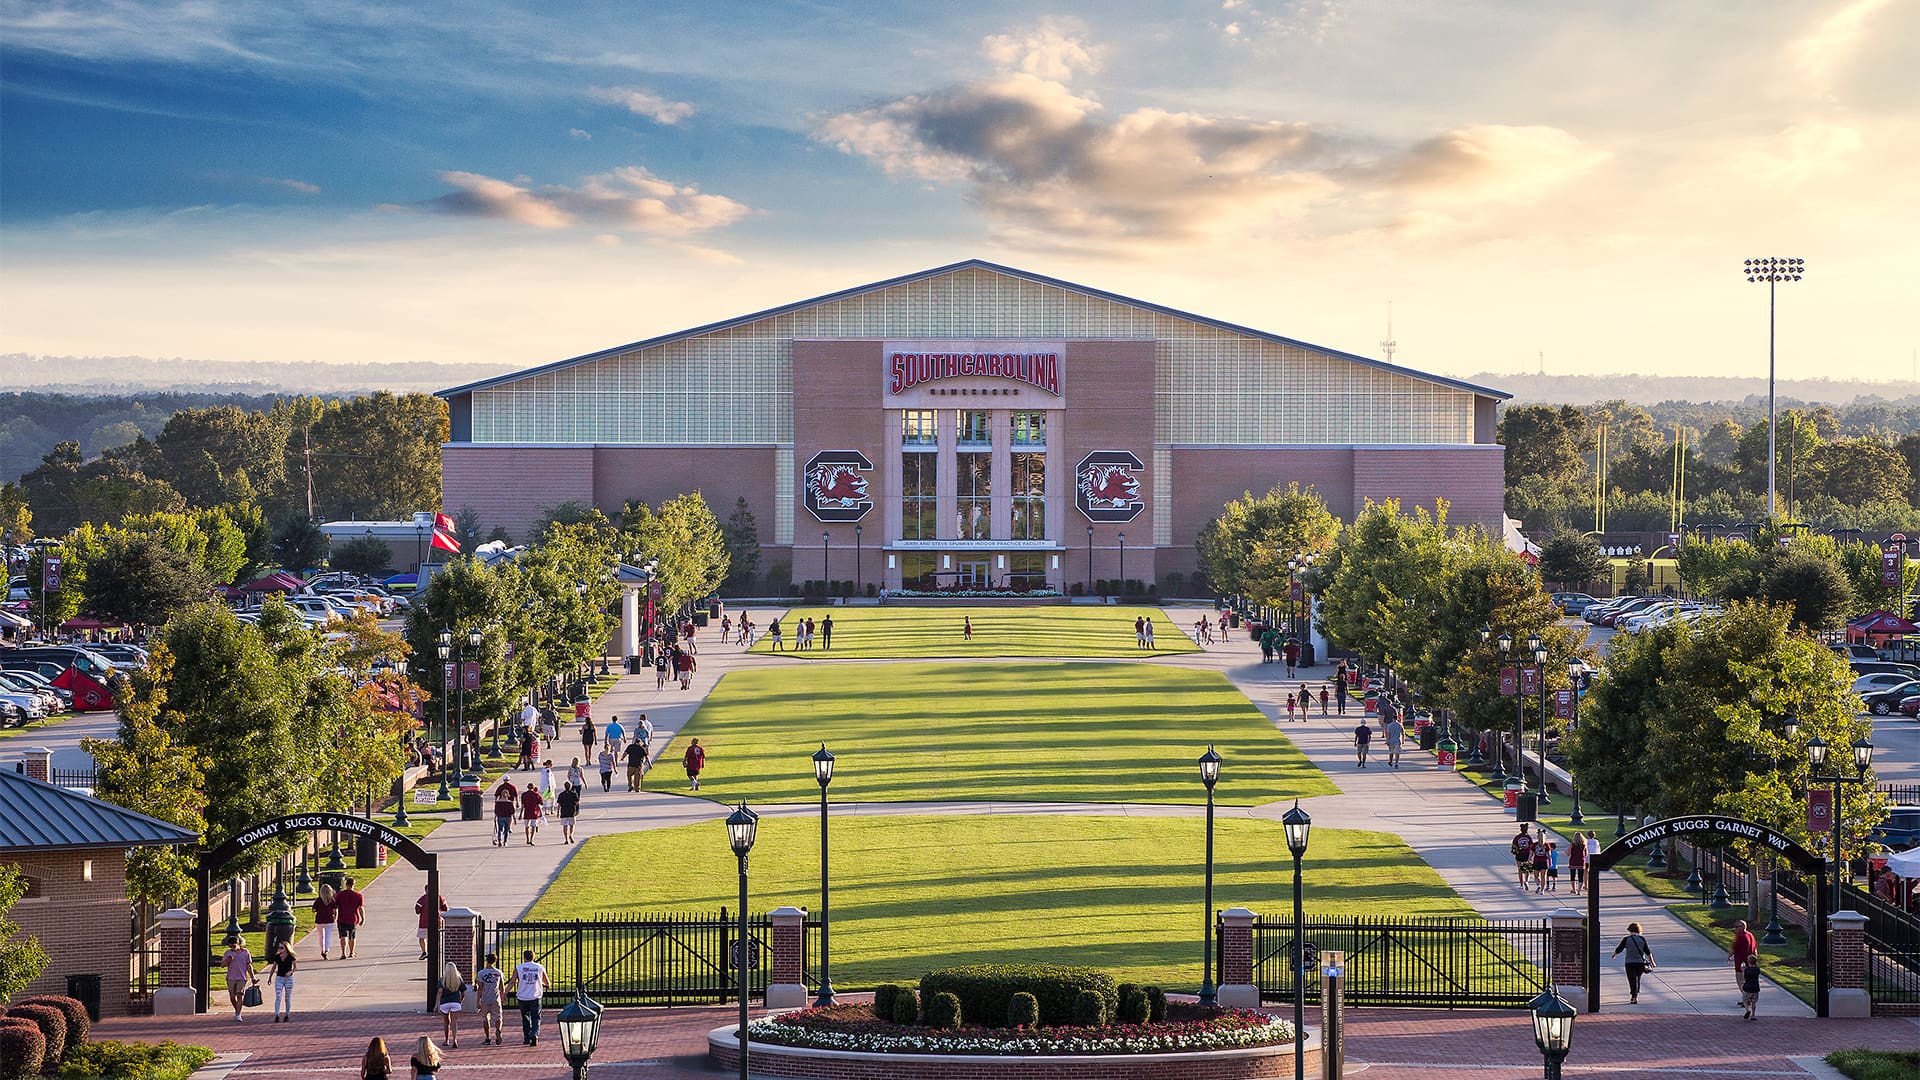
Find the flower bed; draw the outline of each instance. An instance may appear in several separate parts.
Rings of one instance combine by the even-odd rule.
[[[1288,1043],[1294,1038],[1291,1023],[1263,1012],[1171,1004],[1166,1022],[1088,1027],[1061,1026],[1019,1029],[974,1026],[946,1029],[881,1022],[865,1004],[801,1010],[762,1019],[748,1026],[752,1043],[871,1053],[1002,1055],[1160,1054],[1249,1048]]]
[[[1032,598],[1056,598],[1062,595],[1058,589],[1046,588],[1024,590],[1002,589],[974,589],[929,590],[889,589],[886,594],[886,599],[910,598],[990,598],[1009,599]]]

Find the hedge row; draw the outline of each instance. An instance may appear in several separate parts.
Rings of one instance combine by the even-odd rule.
[[[972,1022],[998,1024],[1009,1016],[1009,1006],[1015,994],[1031,994],[1037,1003],[1040,1023],[1049,1026],[1075,1023],[1077,1001],[1082,992],[1091,992],[1100,1001],[1102,1015],[1112,1017],[1119,1005],[1116,980],[1096,968],[1058,965],[1028,964],[987,964],[949,968],[929,973],[919,983],[923,998],[942,993],[952,994],[959,1002],[961,1014]]]
[[[53,1075],[86,1041],[90,1027],[84,1004],[74,998],[54,995],[21,998],[0,1011],[0,1080],[17,1080],[38,1075]]]

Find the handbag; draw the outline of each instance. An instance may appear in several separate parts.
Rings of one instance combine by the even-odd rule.
[[[254,982],[249,985],[243,996],[242,1003],[244,1007],[257,1007],[263,1005],[263,996],[258,984]]]

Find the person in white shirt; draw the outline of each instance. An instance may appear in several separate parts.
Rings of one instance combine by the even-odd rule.
[[[524,1045],[537,1045],[540,1025],[540,1012],[543,995],[550,982],[546,969],[534,959],[534,953],[527,949],[523,954],[523,961],[514,968],[515,994],[521,1015]]]

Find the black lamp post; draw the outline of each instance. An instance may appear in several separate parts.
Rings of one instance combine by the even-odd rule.
[[[864,585],[861,567],[862,546],[861,546],[862,524],[856,523],[853,530],[856,541],[856,564],[855,591],[856,596],[864,595]]]
[[[1217,997],[1212,975],[1213,944],[1212,939],[1213,920],[1214,792],[1222,759],[1212,745],[1199,759],[1201,779],[1207,793],[1204,882],[1203,957],[1203,981],[1198,1000],[1203,1005],[1215,1004]]]
[[[557,1016],[563,1055],[574,1071],[574,1080],[586,1080],[590,1059],[596,1048],[603,1007],[584,994],[584,989],[577,989],[575,998]]]
[[[752,951],[749,940],[748,901],[748,855],[753,847],[759,814],[749,809],[744,802],[726,820],[729,843],[738,860],[738,885],[739,893],[736,974],[739,1005],[739,1026],[737,1030],[740,1080],[748,1080],[749,964]]]
[[[1762,943],[1772,945],[1786,944],[1787,940],[1778,916],[1778,854],[1770,852],[1769,902],[1769,920],[1763,931]],[[1784,721],[1783,732],[1789,744],[1796,740],[1799,727],[1797,716],[1789,715]]]
[[[1516,718],[1516,753],[1523,744],[1521,731],[1524,715],[1524,696],[1519,693],[1519,670],[1516,664],[1514,675],[1515,680]],[[1502,659],[1503,667],[1509,658],[1513,647],[1513,638],[1503,631],[1494,641]],[[1524,771],[1516,758],[1514,774],[1520,778],[1523,791],[1525,786]],[[1497,759],[1493,779],[1500,782],[1506,778]],[[1504,758],[1504,747],[1502,747],[1498,758]]]
[[[1088,560],[1087,593],[1090,598],[1093,594],[1094,571],[1093,548],[1094,526],[1090,524],[1086,527]]]
[[[468,628],[465,640],[466,648],[461,655],[460,675],[459,712],[457,730],[463,738],[465,733],[464,716],[464,699],[466,664],[470,656],[478,656],[484,640],[483,630],[477,626]],[[498,722],[495,729],[497,743]]]
[[[1120,530],[1117,534],[1118,550],[1118,583],[1116,587],[1116,592],[1123,596],[1126,595],[1126,581],[1124,571],[1125,545],[1125,532]]]
[[[1486,763],[1480,747],[1481,740],[1475,736],[1470,757],[1468,762],[1469,766],[1480,766]],[[1492,635],[1491,627],[1483,624],[1479,631],[1480,642],[1485,645],[1490,642]],[[1493,778],[1497,780],[1503,778],[1497,775]],[[1496,755],[1496,773],[1498,768]]]
[[[828,787],[832,778],[835,758],[823,742],[820,749],[812,757],[814,773],[820,789],[821,917],[821,941],[820,984],[814,1007],[825,1007],[837,1004],[829,973],[829,935],[830,923],[829,894]]]
[[[830,538],[830,533],[827,529],[822,531],[823,571],[822,579],[824,594],[830,603],[831,593],[829,566],[829,553],[828,545]]]
[[[1831,783],[1833,787],[1833,803],[1831,811],[1831,833],[1832,859],[1834,864],[1832,912],[1844,911],[1842,880],[1845,863],[1841,846],[1841,808],[1843,784],[1868,783],[1874,745],[1865,737],[1857,738],[1852,744],[1853,760],[1858,775],[1851,777],[1840,776],[1837,767],[1833,774],[1823,775],[1819,772],[1827,763],[1829,746],[1824,740],[1814,737],[1807,745],[1808,756],[1814,772],[1809,778],[1810,782]]]
[[[1580,692],[1580,678],[1584,671],[1581,661],[1570,656],[1567,663],[1573,716],[1569,720],[1569,728],[1577,727]],[[1581,809],[1577,779],[1575,779],[1572,797],[1572,810],[1568,825],[1578,828],[1586,824]]]
[[[1548,805],[1550,801],[1547,767],[1546,738],[1547,730],[1547,680],[1545,674],[1545,663],[1549,654],[1537,633],[1528,638],[1528,646],[1533,659],[1539,694],[1539,711],[1540,733],[1538,745],[1539,778],[1537,802],[1541,805]]]
[[[1549,1080],[1561,1080],[1563,1063],[1570,1049],[1573,1024],[1578,1011],[1550,986],[1531,1002],[1531,1006],[1535,1041],[1545,1060],[1545,1077]]]
[[[444,627],[438,636],[436,652],[442,663],[443,684],[442,701],[441,747],[443,755],[440,770],[440,782],[436,796],[438,802],[446,802],[451,796],[446,780],[451,763],[448,720],[448,697],[454,686],[449,685],[449,674],[454,685],[463,683],[458,671],[450,671],[446,663],[452,652],[452,633]]]
[[[1305,955],[1302,868],[1302,860],[1308,847],[1311,824],[1311,816],[1301,809],[1296,798],[1295,805],[1281,818],[1294,867],[1293,886],[1294,935],[1293,950],[1295,1069],[1296,1080],[1304,1080],[1304,1007]]]

